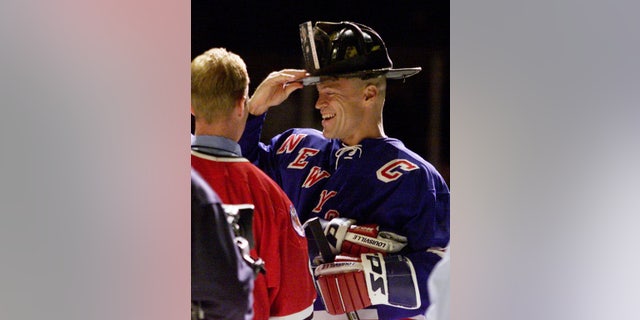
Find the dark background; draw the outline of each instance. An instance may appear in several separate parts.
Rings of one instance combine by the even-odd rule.
[[[449,114],[449,1],[386,1],[380,4],[369,1],[324,1],[316,3],[308,1],[214,1],[192,0],[191,59],[213,47],[224,47],[245,59],[251,80],[250,93],[270,72],[286,68],[303,68],[298,25],[306,21],[352,21],[366,25],[378,32],[385,42],[394,66],[399,68],[421,66],[423,71],[405,81],[390,79],[384,111],[384,126],[386,135],[402,140],[406,146],[436,166],[449,184],[450,127]],[[308,87],[293,93],[283,105],[270,109],[263,132],[263,142],[290,127],[309,127],[321,129],[319,112],[313,108],[316,96],[315,87]]]

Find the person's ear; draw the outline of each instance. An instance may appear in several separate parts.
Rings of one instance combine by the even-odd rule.
[[[190,106],[191,114],[195,116],[193,105]]]
[[[244,96],[239,99],[237,99],[235,104],[234,113],[236,116],[241,118],[243,117],[245,112],[246,112],[246,105],[248,97]]]
[[[371,84],[369,84],[365,87],[364,92],[364,97],[365,101],[370,101],[378,95],[378,89],[375,85]]]

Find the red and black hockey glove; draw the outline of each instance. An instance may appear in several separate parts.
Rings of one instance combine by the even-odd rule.
[[[377,254],[362,254],[359,258],[343,256],[337,256],[334,262],[320,265],[315,270],[315,274],[320,291],[328,313],[333,314],[341,314],[358,310],[373,305],[383,304],[406,309],[417,309],[420,304],[420,296],[417,284],[416,276],[411,260],[398,255],[384,256],[378,252]]]

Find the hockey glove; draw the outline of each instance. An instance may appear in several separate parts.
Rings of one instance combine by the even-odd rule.
[[[391,232],[383,231],[379,231],[378,225],[372,224],[359,226],[354,224],[356,220],[343,218],[333,218],[328,224],[325,229],[325,233],[333,254],[339,254],[358,255],[364,253],[398,253],[407,243],[407,238]]]
[[[358,310],[373,305],[383,304],[406,309],[417,309],[420,305],[420,297],[417,285],[416,275],[411,261],[404,257],[396,255],[386,257],[379,254],[363,254],[358,258],[343,256],[337,256],[335,262],[323,264],[316,268],[315,273],[319,289],[328,313],[333,314],[341,314]]]

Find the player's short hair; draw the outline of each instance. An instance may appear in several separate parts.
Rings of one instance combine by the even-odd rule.
[[[240,56],[231,52],[224,48],[214,48],[205,52],[194,59],[191,64],[191,102],[196,118],[201,118],[210,123],[216,117],[228,114],[232,109],[236,101],[244,96],[250,80],[245,63]]]

